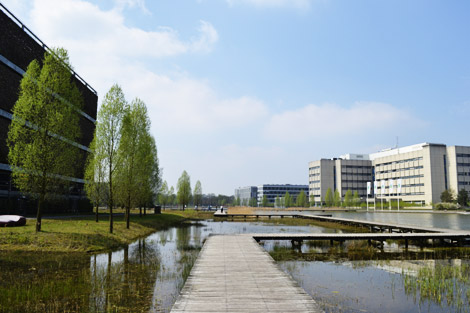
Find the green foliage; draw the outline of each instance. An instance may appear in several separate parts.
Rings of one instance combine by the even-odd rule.
[[[360,205],[361,200],[359,195],[357,190],[356,192],[355,190],[352,201],[354,206],[356,207]]]
[[[172,185],[168,191],[168,204],[175,205],[177,204],[176,197],[175,193],[174,188]]]
[[[341,197],[338,190],[335,190],[334,195],[334,200],[333,200],[335,208],[336,207],[340,207],[341,205]]]
[[[105,179],[105,174],[106,174],[104,161],[103,158],[104,154],[102,150],[105,147],[101,146],[96,146],[95,137],[90,145],[90,148],[93,152],[88,155],[86,163],[85,172],[85,191],[88,197],[92,202],[95,208],[95,221],[98,222],[98,210],[99,206],[105,199],[106,192]]]
[[[328,208],[329,207],[333,206],[334,201],[332,192],[331,188],[328,188],[326,193],[325,200],[325,204]]]
[[[193,198],[194,204],[195,206],[199,206],[201,202],[202,198],[202,189],[201,182],[198,180],[195,185],[194,189],[194,193]]]
[[[257,207],[257,199],[255,198],[250,198],[249,202],[249,206],[252,207]]]
[[[74,177],[78,176],[76,164],[80,164],[78,147],[71,143],[78,141],[80,136],[79,117],[76,111],[82,107],[83,103],[82,96],[72,79],[67,50],[58,48],[51,53],[45,53],[42,68],[35,59],[30,63],[24,76],[20,83],[19,97],[12,110],[13,118],[9,127],[7,143],[9,149],[8,161],[12,168],[12,178],[15,185],[20,191],[38,199],[36,231],[41,231],[42,206],[46,198],[58,193],[65,191],[67,183],[66,177]]]
[[[302,189],[298,196],[296,200],[296,206],[299,207],[306,207],[307,205],[307,198],[305,193]]]
[[[288,208],[292,206],[293,205],[292,203],[292,199],[289,193],[289,192],[286,191],[284,198],[284,204],[285,208]]]
[[[461,189],[458,194],[457,199],[457,203],[461,205],[462,206],[467,206],[469,199],[468,193],[465,189]]]
[[[450,203],[455,201],[455,194],[452,189],[447,189],[442,192],[440,198],[442,202],[445,202]]]
[[[119,149],[122,131],[124,115],[126,114],[127,103],[121,88],[115,83],[105,96],[98,114],[98,118],[93,141],[95,146],[103,148],[94,152],[94,157],[101,160],[104,165],[106,173],[105,181],[106,181],[108,197],[108,207],[110,211],[109,226],[110,233],[113,233],[113,209],[115,205],[115,196],[117,189],[116,178],[117,180],[117,168],[121,163]]]
[[[351,190],[347,190],[346,195],[345,193],[345,198],[344,203],[345,207],[351,207],[353,204],[353,195]]]
[[[433,205],[434,208],[438,210],[456,210],[460,208],[460,205],[456,203],[446,202],[441,202],[443,203],[438,203]]]
[[[315,204],[315,199],[313,194],[311,194],[309,198],[310,200],[310,206],[314,206]]]
[[[190,177],[185,170],[183,172],[179,179],[178,178],[177,187],[177,200],[180,205],[182,205],[184,211],[185,207],[189,202],[191,198],[191,190]]]
[[[117,199],[120,205],[125,208],[126,226],[129,227],[130,221],[130,209],[148,202],[152,196],[152,180],[150,176],[155,175],[153,172],[155,159],[152,157],[157,151],[153,151],[155,144],[153,139],[150,134],[150,121],[145,103],[139,99],[135,99],[130,105],[125,107],[125,111],[122,122],[121,137],[118,150],[120,162],[116,172],[118,193],[117,194]]]
[[[169,192],[168,187],[168,185],[166,181],[164,181],[161,186],[160,191],[158,197],[158,201],[163,207],[164,210],[169,201],[169,197],[168,192]]]
[[[262,199],[262,207],[268,207],[269,204],[268,199],[266,195],[264,195]]]

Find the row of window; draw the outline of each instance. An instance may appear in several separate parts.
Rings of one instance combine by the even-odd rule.
[[[344,175],[348,175],[361,176],[369,176],[369,177],[373,174],[369,172],[370,173],[349,173],[343,172],[340,174]]]
[[[401,160],[390,162],[380,164],[376,164],[376,167],[389,165],[398,164],[409,162],[418,161],[423,160],[423,157],[416,157],[418,158],[413,158]]]
[[[345,179],[340,181],[343,183],[362,183],[366,184],[369,180],[360,180],[354,179],[348,180],[350,179]]]
[[[415,196],[419,195],[421,196],[425,194],[424,192],[411,192],[407,193],[401,193],[400,196]],[[389,195],[384,195],[384,197],[388,196]],[[381,194],[376,195],[379,197],[380,195]]]
[[[359,169],[370,169],[371,171],[372,167],[373,166],[365,166],[349,165],[342,165],[342,168],[346,168]]]
[[[470,166],[470,163],[457,163],[457,166]]]
[[[470,172],[460,172],[459,171],[458,176],[470,176]]]
[[[458,153],[455,155],[458,157],[470,157],[470,154]]]
[[[412,175],[406,176],[395,177],[392,179],[400,179],[398,178],[404,179],[408,179],[423,178],[424,176],[424,174],[420,174],[416,175]],[[379,182],[382,180],[376,180]],[[386,181],[388,180],[384,179],[382,179]]]
[[[412,170],[423,169],[423,166],[416,166],[414,167],[402,168],[398,169],[386,170],[380,171],[376,171],[376,174],[382,174],[395,172],[404,171]]]
[[[320,166],[316,166],[314,167],[309,168],[309,170],[312,170],[310,171],[320,169]]]

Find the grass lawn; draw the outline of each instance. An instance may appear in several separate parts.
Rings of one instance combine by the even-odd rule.
[[[111,250],[119,248],[153,232],[181,224],[190,219],[206,218],[205,215],[197,214],[188,210],[184,212],[166,213],[155,215],[150,213],[142,217],[131,215],[130,229],[126,229],[125,222],[123,216],[115,216],[113,234],[109,234],[109,223],[108,216],[100,216],[100,221],[96,224],[94,216],[80,216],[71,218],[55,219],[42,219],[42,230],[39,234],[35,232],[35,220],[28,220],[26,226],[20,227],[10,227],[0,228],[0,251],[33,251],[78,252],[95,252]]]

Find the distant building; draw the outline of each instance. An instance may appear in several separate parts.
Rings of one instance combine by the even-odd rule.
[[[366,197],[367,189],[367,182],[371,182],[371,190],[370,199],[399,199],[404,202],[420,204],[429,204],[433,202],[440,202],[440,194],[447,189],[451,189],[456,193],[462,189],[470,192],[470,146],[447,146],[443,144],[422,143],[400,148],[388,149],[375,153],[363,155],[348,154],[337,159],[327,160],[323,159],[309,163],[309,195],[313,196],[315,203],[319,204],[324,201],[327,189],[338,190],[343,197],[347,190],[358,191],[361,197]],[[398,182],[401,182],[401,189],[398,195]],[[374,196],[374,181],[377,191]],[[392,181],[393,189],[389,188]]]
[[[36,204],[18,191],[12,183],[10,166],[7,159],[8,149],[6,142],[8,130],[12,117],[12,109],[18,98],[20,82],[30,62],[35,59],[42,62],[45,52],[50,49],[11,13],[0,3],[0,214],[12,213],[21,214],[33,213],[36,209]],[[90,151],[88,147],[93,137],[97,108],[98,97],[96,91],[82,79],[79,75],[72,71],[73,78],[84,99],[84,108],[78,113],[80,117],[81,140],[72,144],[79,146],[81,150],[81,160],[82,174],[86,156]],[[83,176],[68,179],[73,182],[67,194],[61,196],[49,203],[46,209],[51,209],[59,211],[76,211],[91,208],[83,190]]]
[[[367,155],[349,154],[336,159],[323,159],[309,163],[309,197],[313,196],[312,202],[319,205],[325,199],[326,193],[329,187],[332,191],[338,190],[339,194],[344,197],[347,191],[351,190],[353,193],[357,191],[360,197],[366,197],[367,182],[372,181],[373,177],[372,164]]]
[[[307,197],[309,191],[308,185],[297,185],[283,184],[285,185],[277,184],[264,184],[258,186],[258,190],[257,195],[258,205],[262,205],[263,197],[266,196],[269,203],[274,205],[276,197],[284,197],[287,191],[294,200],[295,200],[302,190]]]
[[[236,189],[235,190],[235,200],[239,199],[240,201],[239,205],[248,206],[249,204],[251,199],[257,199],[257,194],[258,188],[255,186],[248,186],[246,187],[240,187]]]

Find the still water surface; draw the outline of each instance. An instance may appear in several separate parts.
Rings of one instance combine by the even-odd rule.
[[[168,312],[176,299],[205,240],[211,234],[255,233],[268,232],[334,232],[338,230],[314,226],[296,226],[276,225],[259,222],[219,222],[206,221],[157,232],[118,251],[90,256],[85,254],[0,253],[0,312],[36,312],[40,311],[57,312],[69,311],[92,312],[114,311],[119,312]],[[289,273],[328,312],[467,312],[454,303],[444,305],[430,298],[419,297],[419,293],[404,290],[407,274],[416,275],[416,268],[427,266],[432,261],[454,264],[467,264],[469,258],[466,253],[438,255],[422,252],[402,254],[391,244],[389,250],[354,254],[355,248],[347,245],[332,247],[326,244],[305,243],[300,251],[291,248],[289,242],[267,242],[263,245],[278,261],[282,269]],[[461,301],[465,302],[468,312],[467,287],[463,286]],[[409,264],[415,265],[411,272]]]

